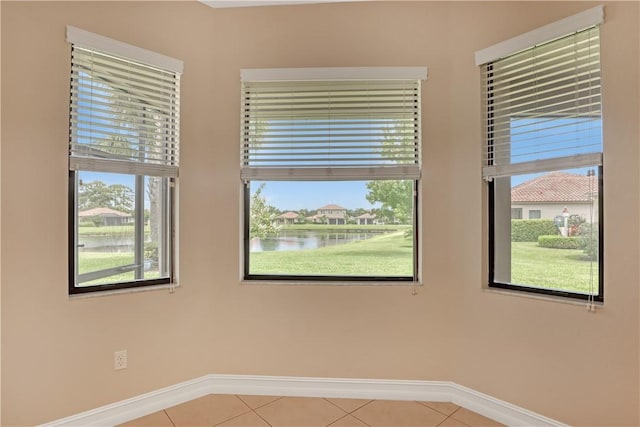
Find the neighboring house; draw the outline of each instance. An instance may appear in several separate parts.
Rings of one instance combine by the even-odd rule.
[[[358,226],[359,225],[371,225],[375,224],[375,220],[376,216],[375,214],[365,213],[361,215],[357,217],[356,217]]]
[[[102,220],[102,225],[106,226],[123,225],[133,222],[133,218],[130,214],[112,209],[106,208],[100,207],[102,208],[95,208],[79,212],[78,217],[82,219],[89,219],[95,217],[100,217]]]
[[[551,172],[520,184],[511,189],[511,219],[552,219],[562,214],[565,207],[570,215],[576,214],[582,216],[589,222],[591,205],[593,201],[593,216],[597,218],[597,201],[598,181],[597,177],[589,177],[584,175],[561,172]]]
[[[289,211],[282,214],[277,217],[276,219],[279,224],[293,224],[298,222],[299,214],[296,212]]]
[[[338,205],[333,204],[329,204],[318,209],[315,215],[308,218],[311,221],[315,223],[322,223],[335,225],[340,224],[346,224],[347,215],[346,214],[346,209]]]

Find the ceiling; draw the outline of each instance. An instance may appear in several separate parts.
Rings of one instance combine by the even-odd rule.
[[[286,5],[309,4],[343,2],[354,1],[367,1],[365,0],[198,0],[202,3],[213,8],[222,8],[245,7],[263,6]]]

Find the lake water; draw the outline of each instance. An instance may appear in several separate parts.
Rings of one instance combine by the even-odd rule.
[[[381,232],[356,232],[352,233],[340,232],[324,232],[301,230],[289,230],[287,231],[282,231],[276,236],[263,239],[257,238],[251,239],[250,246],[250,252],[277,251],[292,251],[306,249],[314,249],[322,247],[338,245],[358,241],[365,240],[381,234]]]
[[[250,239],[250,252],[275,251],[292,251],[306,249],[314,249],[322,247],[338,245],[368,239],[384,232],[332,232],[297,230],[282,231],[276,236],[263,239],[257,238]],[[95,236],[85,235],[79,236],[80,252],[133,252],[134,248],[133,235],[101,236]]]
[[[128,234],[108,235],[100,235],[96,236],[92,235],[81,235],[78,239],[80,247],[79,248],[80,252],[96,252],[115,253],[134,252],[134,242],[133,233]],[[145,241],[149,242],[150,238],[147,236]]]

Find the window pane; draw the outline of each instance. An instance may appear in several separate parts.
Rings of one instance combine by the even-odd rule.
[[[88,172],[78,172],[77,188],[76,245],[76,286],[101,285],[169,277],[168,212],[168,183],[167,178]]]
[[[494,255],[495,259],[494,282],[538,288],[553,289],[577,293],[598,295],[599,275],[598,231],[599,219],[598,200],[599,196],[598,169],[591,168],[499,178],[494,181],[495,207]],[[514,210],[529,210],[529,219],[512,219]]]
[[[249,184],[248,243],[245,253],[248,258],[246,275],[373,277],[413,278],[415,254],[414,241],[414,215],[413,198],[414,181],[254,181]]]

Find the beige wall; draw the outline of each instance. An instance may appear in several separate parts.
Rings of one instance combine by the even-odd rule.
[[[196,3],[15,3],[2,1],[2,425],[26,425],[55,419],[209,373],[441,380],[450,380],[574,425],[639,425],[639,270],[638,98],[627,94],[638,93],[638,3],[606,4],[607,20],[602,29],[605,120],[606,306],[595,315],[578,306],[484,291],[486,248],[483,183],[480,178],[480,79],[472,52],[594,5],[589,3],[478,3],[399,2],[214,10]],[[423,89],[424,175],[422,198],[424,288],[414,297],[407,287],[239,286],[239,68],[258,67],[427,65],[430,76]],[[174,295],[161,291],[69,300],[66,293],[67,179],[66,175],[69,48],[63,37],[67,23],[185,60],[182,94],[182,155],[180,191],[180,287]],[[129,350],[129,369],[113,372],[113,350]]]
[[[215,61],[210,48],[214,33],[207,7],[194,3],[123,3],[117,4],[2,2],[2,293],[2,426],[27,425],[48,421],[210,373],[212,353],[220,350],[220,337],[213,339],[210,327],[215,304],[210,292],[215,275],[202,269],[213,260],[209,230],[200,233],[199,223],[206,223],[206,218],[188,212],[196,206],[210,205],[205,210],[212,212],[211,182],[194,180],[212,178],[205,148],[213,131],[210,115],[216,101],[211,80]],[[69,24],[144,47],[187,61],[182,90],[184,156],[189,166],[183,173],[185,184],[182,190],[185,218],[181,231],[185,244],[182,248],[182,276],[184,288],[172,295],[165,291],[69,300],[67,293],[67,201],[67,164],[70,49],[65,40],[65,26]],[[113,352],[128,349],[129,369],[113,371]],[[205,194],[208,201],[200,203],[200,196]]]

